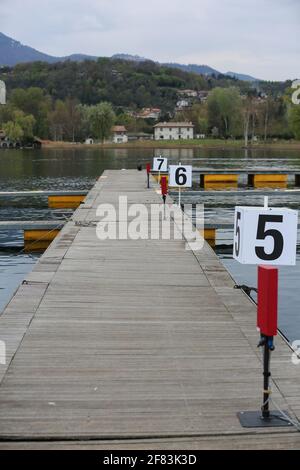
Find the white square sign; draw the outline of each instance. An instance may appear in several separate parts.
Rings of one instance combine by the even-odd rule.
[[[168,159],[160,156],[161,157],[155,157],[153,160],[153,171],[166,172],[168,171]]]
[[[170,165],[169,170],[169,186],[172,187],[192,187],[192,166],[176,165]]]
[[[242,264],[286,265],[296,265],[296,260],[297,236],[298,212],[294,210],[282,208],[238,207],[235,210],[233,257]]]

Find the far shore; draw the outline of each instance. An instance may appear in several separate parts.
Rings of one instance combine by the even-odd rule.
[[[42,148],[47,149],[128,149],[150,149],[148,148],[159,149],[163,148],[170,149],[192,149],[196,148],[228,150],[235,149],[261,150],[265,149],[288,150],[300,150],[300,141],[285,141],[281,140],[264,143],[254,143],[245,148],[244,141],[238,140],[205,139],[200,141],[196,140],[190,141],[186,140],[174,141],[137,141],[120,144],[110,143],[100,143],[88,145],[83,143],[62,142],[46,141],[42,141]]]

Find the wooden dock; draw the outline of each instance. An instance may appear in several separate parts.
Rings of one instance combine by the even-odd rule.
[[[257,349],[256,313],[254,305],[242,292],[233,288],[234,282],[206,242],[200,252],[185,251],[185,242],[180,240],[119,240],[101,241],[95,236],[96,208],[101,203],[117,204],[119,195],[126,195],[129,203],[152,204],[161,200],[154,188],[147,190],[145,173],[133,171],[106,171],[33,269],[0,316],[0,339],[7,345],[7,364],[0,366],[0,449],[43,448],[143,449],[300,448],[300,435],[293,428],[247,429],[241,427],[237,417],[238,411],[259,410],[262,398],[262,374],[261,351]],[[300,417],[300,368],[291,363],[291,350],[282,338],[278,336],[272,360],[273,399],[293,417]]]

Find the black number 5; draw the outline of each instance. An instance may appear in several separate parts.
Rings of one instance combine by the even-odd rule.
[[[274,245],[272,253],[266,253],[264,247],[255,247],[255,251],[258,258],[267,261],[273,261],[279,258],[283,251],[284,244],[284,240],[282,234],[279,230],[273,229],[265,230],[266,223],[270,222],[277,223],[283,223],[283,215],[260,215],[258,221],[257,240],[265,240],[268,235],[272,237],[274,241]]]

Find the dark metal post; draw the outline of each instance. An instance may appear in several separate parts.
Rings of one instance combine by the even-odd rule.
[[[151,168],[151,164],[149,163],[146,164],[147,178],[147,189],[151,188],[150,187],[150,178]]]
[[[268,337],[265,337],[264,349],[263,356],[263,371],[264,381],[263,399],[262,414],[263,418],[269,418],[270,416],[269,405],[269,380],[271,375],[270,370],[270,353]]]
[[[266,419],[270,418],[269,403],[270,390],[269,387],[270,379],[271,375],[270,368],[271,353],[274,349],[273,336],[261,335],[261,338],[258,347],[263,347],[263,378],[264,376],[263,383],[263,404],[261,409],[262,411],[262,418]]]

